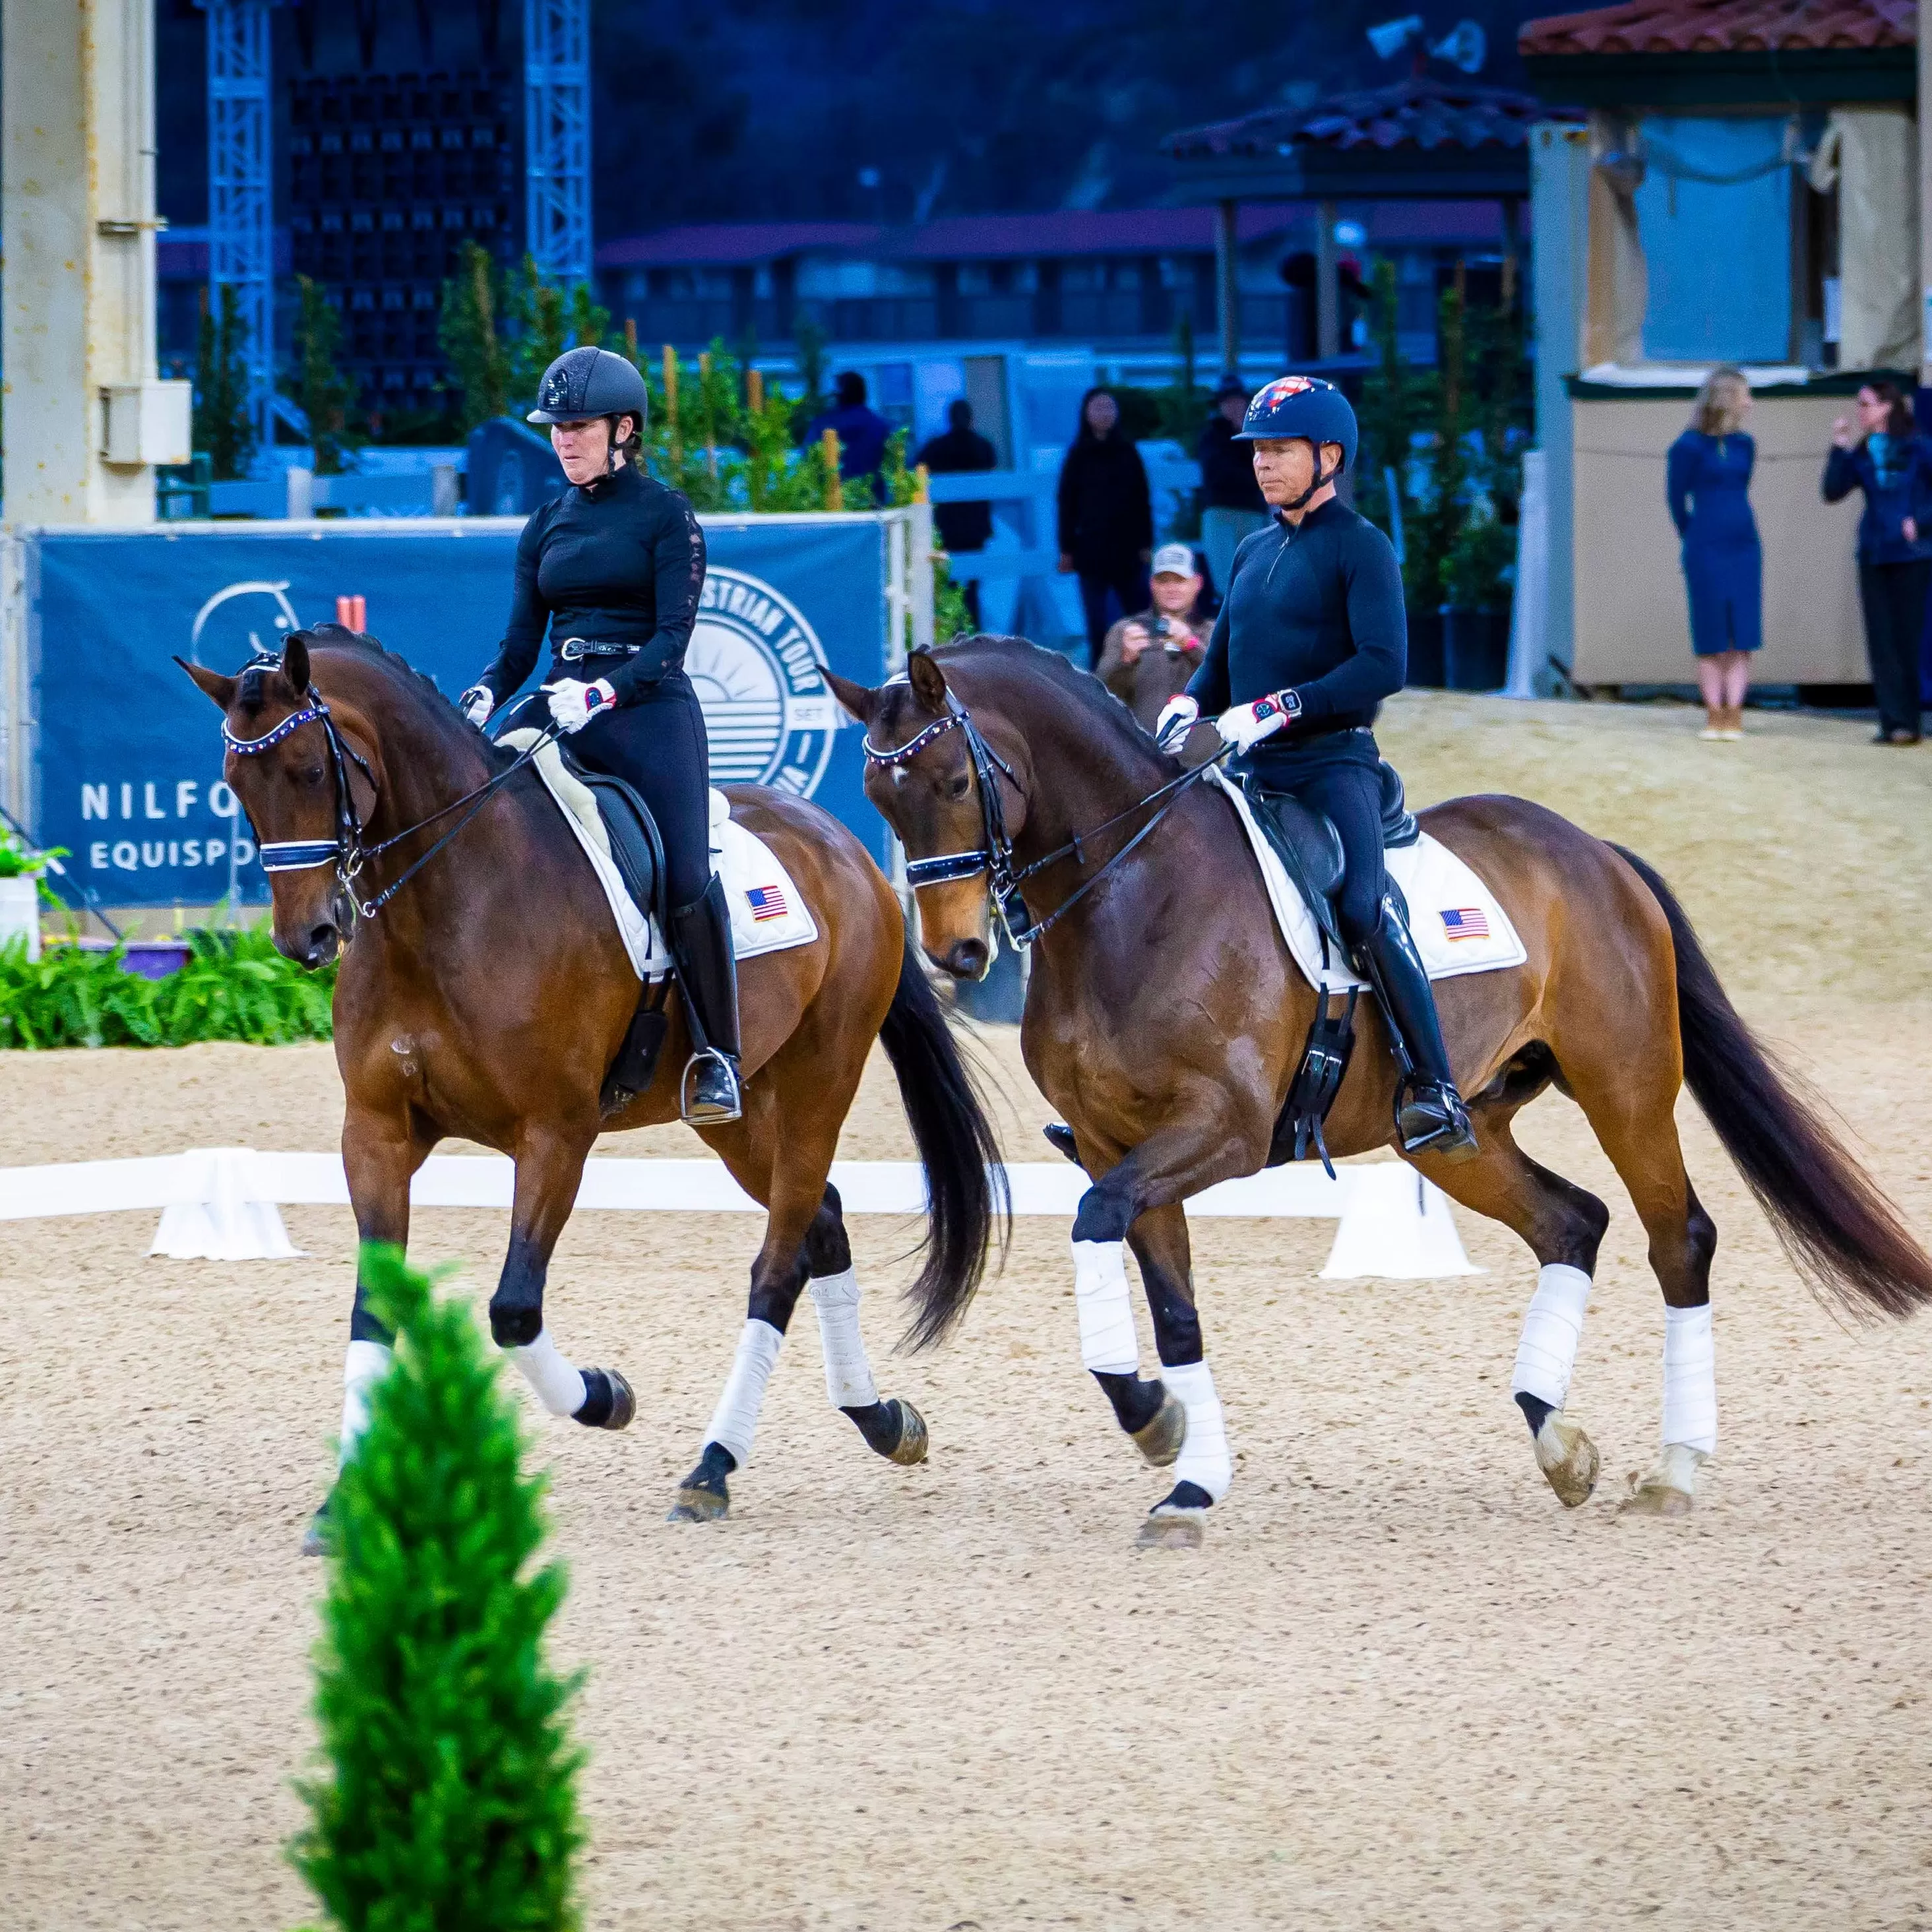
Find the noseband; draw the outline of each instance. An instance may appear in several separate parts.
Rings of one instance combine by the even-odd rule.
[[[265,871],[271,874],[335,865],[338,884],[358,918],[370,919],[479,812],[488,797],[526,766],[558,734],[555,725],[548,729],[508,767],[470,792],[387,839],[368,844],[350,784],[348,766],[352,761],[375,789],[376,781],[369,763],[341,735],[325,700],[310,683],[301,694],[303,706],[257,738],[241,739],[223,720],[222,737],[228,750],[241,757],[259,756],[276,746],[306,724],[320,724],[328,745],[335,782],[337,836],[331,840],[262,842],[257,849]],[[472,800],[473,808],[387,886],[365,902],[357,898],[355,881],[368,863]],[[282,660],[264,655],[249,668],[280,670]]]
[[[1008,942],[1016,949],[1030,946],[1068,912],[1156,829],[1181,793],[1236,748],[1231,744],[1208,763],[1187,770],[1123,811],[1029,864],[1017,866],[995,773],[1002,773],[1020,790],[1014,770],[989,744],[967,710],[950,687],[946,693],[948,712],[899,747],[875,746],[868,734],[862,746],[869,764],[882,768],[903,766],[940,736],[955,729],[963,730],[977,782],[985,843],[978,848],[907,861],[904,875],[911,889],[988,874],[993,902]],[[1162,806],[1154,818],[1057,908],[1036,920],[1031,916],[1021,890],[1024,883],[1067,856],[1086,862],[1085,843],[1150,805]]]

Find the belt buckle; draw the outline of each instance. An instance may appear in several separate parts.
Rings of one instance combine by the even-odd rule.
[[[580,638],[572,638],[563,640],[557,648],[557,656],[563,662],[574,663],[580,662],[586,653],[586,641]]]

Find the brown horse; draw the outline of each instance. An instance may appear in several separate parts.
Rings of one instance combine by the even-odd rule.
[[[622,1429],[634,1413],[632,1390],[616,1370],[573,1367],[545,1329],[543,1298],[548,1263],[599,1133],[674,1120],[688,1046],[675,1001],[654,1082],[614,1117],[600,1111],[600,1090],[638,1005],[640,987],[592,868],[535,772],[467,724],[433,686],[370,640],[327,626],[286,638],[282,655],[232,676],[183,666],[224,713],[225,772],[270,862],[277,948],[312,968],[343,952],[334,1005],[335,1050],[346,1094],[343,1153],[358,1230],[364,1243],[406,1243],[411,1178],[440,1138],[462,1136],[509,1155],[516,1164],[510,1243],[489,1319],[548,1408],[590,1426]],[[814,943],[746,961],[742,969],[743,1118],[701,1134],[768,1217],[738,1352],[698,1465],[678,1490],[674,1520],[725,1514],[728,1475],[746,1461],[765,1385],[801,1289],[810,1281],[824,1339],[829,1392],[876,1452],[902,1464],[924,1458],[927,1430],[910,1402],[879,1399],[858,1328],[858,1288],[830,1166],[873,1040],[881,1040],[894,1067],[928,1181],[930,1230],[922,1269],[910,1289],[918,1335],[936,1337],[961,1312],[982,1274],[1000,1180],[993,1134],[905,933],[893,891],[856,838],[819,808],[774,789],[732,789],[732,814],[778,854],[815,919]],[[365,1420],[368,1388],[387,1366],[389,1340],[358,1286],[345,1372],[344,1456]]]
[[[1068,1121],[1090,1186],[1072,1231],[1083,1358],[1150,1462],[1177,1464],[1178,1484],[1142,1531],[1143,1541],[1190,1543],[1232,1472],[1193,1298],[1186,1199],[1264,1166],[1316,1002],[1278,932],[1258,870],[1228,801],[1162,752],[1097,682],[1022,639],[978,637],[910,660],[907,675],[875,690],[832,679],[839,700],[868,728],[868,793],[906,847],[928,955],[962,978],[986,970],[996,904],[1011,925],[1036,927],[1021,1040],[1031,1076]],[[1514,1377],[1540,1466],[1568,1505],[1591,1493],[1599,1458],[1564,1403],[1607,1209],[1598,1199],[1527,1157],[1511,1138],[1512,1117],[1551,1084],[1578,1102],[1633,1199],[1666,1304],[1664,1451],[1630,1502],[1658,1514],[1690,1508],[1696,1468],[1716,1443],[1708,1280],[1716,1235],[1687,1178],[1672,1109],[1685,1080],[1800,1267],[1850,1305],[1902,1316],[1932,1300],[1932,1263],[1817,1115],[1784,1082],[1730,1004],[1676,899],[1644,863],[1532,802],[1492,796],[1456,800],[1423,814],[1424,827],[1468,862],[1496,892],[1528,951],[1522,966],[1450,979],[1437,989],[1456,1075],[1476,1124],[1479,1153],[1457,1164],[1419,1155],[1412,1163],[1456,1201],[1514,1229],[1542,1264]],[[1349,1154],[1393,1144],[1396,1066],[1378,1016],[1364,1009],[1362,1034],[1328,1122],[1329,1145]],[[1120,1244],[1137,1258],[1160,1350],[1161,1380],[1141,1379]]]

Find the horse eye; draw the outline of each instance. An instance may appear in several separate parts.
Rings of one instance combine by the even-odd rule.
[[[967,794],[970,786],[970,777],[964,772],[953,776],[948,782],[947,795],[950,799],[955,800],[963,799]]]
[[[322,782],[325,776],[324,768],[319,764],[310,766],[302,772],[303,782],[310,786],[319,786]]]

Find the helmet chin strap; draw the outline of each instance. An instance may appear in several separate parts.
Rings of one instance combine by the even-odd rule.
[[[1307,488],[1291,502],[1276,506],[1282,512],[1291,512],[1302,508],[1312,496],[1323,488],[1337,482],[1342,474],[1346,464],[1340,463],[1332,471],[1322,472],[1318,450],[1316,464],[1316,476]]]

